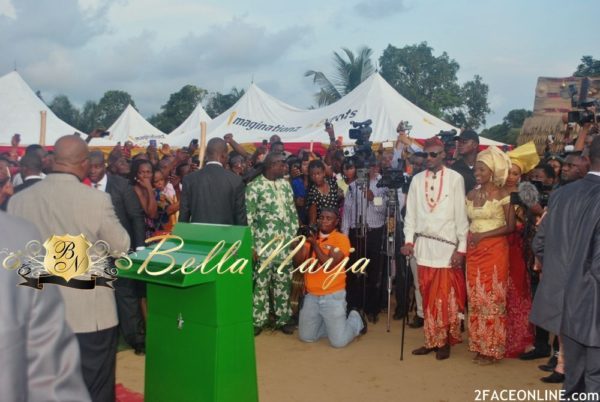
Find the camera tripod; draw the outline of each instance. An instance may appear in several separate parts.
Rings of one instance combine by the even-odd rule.
[[[390,332],[391,320],[391,298],[393,273],[397,260],[397,247],[396,239],[397,235],[402,237],[402,233],[397,233],[398,227],[398,219],[401,218],[400,207],[398,197],[398,188],[387,188],[387,195],[386,218],[386,229],[383,234],[384,238],[382,244],[382,254],[385,255],[385,273],[387,293],[387,332]],[[397,306],[402,312],[401,354],[401,360],[403,360],[406,320],[409,302],[408,298],[409,284],[409,276],[408,271],[409,263],[407,259],[406,264],[400,264],[403,272],[396,270],[396,275],[403,279],[403,288],[404,306]],[[400,292],[399,287],[395,291]]]
[[[356,234],[355,254],[357,260],[361,258],[366,258],[367,254],[368,228],[366,213],[366,207],[368,202],[367,193],[369,189],[370,181],[368,170],[363,168],[357,170],[357,178],[355,182],[353,197],[354,205],[353,205],[355,214],[354,218]],[[367,272],[360,274],[362,296],[361,300],[362,304],[361,309],[364,313],[366,305],[366,278]]]

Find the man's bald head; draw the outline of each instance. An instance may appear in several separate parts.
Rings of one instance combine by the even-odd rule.
[[[225,165],[227,158],[227,153],[228,149],[227,144],[223,139],[219,138],[213,138],[208,141],[206,148],[206,156],[208,161],[215,161],[219,162],[223,165]]]
[[[62,137],[57,140],[54,146],[54,171],[58,172],[71,173],[77,176],[82,180],[86,177],[88,168],[88,147],[86,142],[78,136],[72,135],[68,135]]]

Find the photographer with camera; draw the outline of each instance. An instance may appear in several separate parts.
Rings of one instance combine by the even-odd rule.
[[[540,280],[540,273],[536,263],[531,244],[537,232],[538,226],[546,211],[550,194],[554,190],[555,172],[550,165],[541,163],[534,167],[529,174],[531,182],[524,182],[519,185],[518,192],[511,193],[511,204],[522,207],[522,218],[524,222],[522,240],[525,263],[530,276],[532,293],[534,297]],[[522,360],[532,360],[551,356],[550,335],[545,329],[536,327],[533,348],[523,353],[518,357]],[[554,340],[553,345],[556,353],[558,349],[558,340]]]
[[[334,278],[331,273],[325,273],[322,268],[304,273],[306,293],[299,316],[298,330],[300,340],[307,342],[314,342],[324,337],[328,338],[331,345],[336,348],[344,347],[355,338],[367,332],[367,324],[365,316],[353,308],[347,315],[346,306],[346,274],[342,273]],[[294,265],[298,266],[310,258],[316,259],[316,266],[319,267],[327,261],[332,259],[330,267],[334,267],[350,254],[350,242],[347,236],[335,230],[339,222],[337,209],[324,207],[318,221],[318,227],[316,232],[310,231],[305,234],[307,242],[304,246],[294,257]]]
[[[529,208],[532,213],[538,218],[541,218],[545,212],[545,209],[548,203],[550,194],[554,189],[554,185],[556,178],[555,171],[553,167],[545,163],[541,163],[533,169],[530,175],[530,182],[535,186],[539,193],[539,201],[530,207]]]
[[[406,121],[401,121],[396,129],[398,136],[394,145],[392,164],[392,168],[405,168],[400,164],[405,165],[401,162],[408,160],[409,156],[422,151],[422,148],[417,141],[409,136],[409,132],[413,127]]]
[[[374,323],[378,321],[378,315],[381,310],[378,282],[381,276],[381,267],[382,263],[381,252],[383,233],[386,216],[386,206],[387,200],[386,189],[376,187],[381,177],[379,176],[380,169],[373,157],[367,161],[369,168],[365,169],[362,160],[357,159],[358,178],[350,184],[344,200],[343,215],[341,227],[343,233],[349,236],[351,243],[357,251],[353,255],[351,262],[363,257],[370,259],[365,283],[364,275],[349,273],[347,283],[347,297],[349,308],[363,308],[370,321]],[[362,297],[366,292],[366,298]]]

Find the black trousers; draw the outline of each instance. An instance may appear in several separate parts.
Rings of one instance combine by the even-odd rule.
[[[563,387],[568,397],[577,392],[596,393],[600,394],[600,347],[589,347],[584,345],[569,337],[562,335],[563,350],[565,365],[565,381]],[[580,400],[587,400],[580,397]],[[593,401],[598,399],[589,399]]]
[[[382,264],[383,260],[381,252],[382,251],[383,227],[380,228],[372,229],[367,230],[367,237],[365,255],[358,255],[358,252],[365,247],[358,243],[361,242],[364,244],[364,239],[358,237],[358,230],[354,229],[350,229],[349,236],[352,247],[356,249],[351,255],[349,266],[359,258],[364,257],[369,259],[370,261],[365,271],[367,275],[355,274],[348,271],[346,285],[348,309],[364,309],[366,314],[377,314],[381,311],[382,269]]]
[[[116,397],[115,392],[115,379],[116,359],[118,336],[118,331],[117,326],[108,329],[87,333],[77,333],[76,336],[80,347],[82,371],[84,381],[89,392],[93,402],[114,402]]]
[[[119,328],[123,337],[128,344],[134,348],[145,343],[144,324],[140,303],[140,285],[139,281],[123,278],[119,278],[114,284],[119,322]]]

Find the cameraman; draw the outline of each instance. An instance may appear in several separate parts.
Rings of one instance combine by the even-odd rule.
[[[541,163],[532,170],[530,177],[530,181],[535,185],[539,192],[539,202],[528,208],[538,219],[544,214],[548,199],[554,187],[556,176],[554,168],[547,164]]]
[[[323,337],[327,337],[331,345],[336,348],[344,347],[356,337],[365,334],[367,330],[367,324],[365,316],[354,309],[346,316],[346,276],[343,272],[336,277],[332,278],[333,272],[327,273],[323,272],[323,267],[304,274],[306,292],[299,316],[299,338],[306,342],[314,342]],[[324,207],[318,220],[318,234],[312,233],[307,237],[307,242],[304,246],[293,258],[294,266],[298,266],[310,258],[316,258],[316,267],[321,267],[327,260],[332,260],[330,267],[334,267],[350,254],[350,242],[347,236],[337,231],[338,220],[338,213],[336,209]]]
[[[356,250],[351,261],[364,257],[370,259],[367,276],[349,273],[347,284],[347,299],[350,309],[363,307],[370,321],[374,323],[378,321],[378,315],[381,310],[379,287],[379,281],[381,277],[381,267],[382,259],[381,252],[386,212],[387,197],[385,188],[378,188],[377,184],[381,178],[379,166],[372,157],[369,161],[368,176],[363,179],[358,179],[351,183],[344,199],[343,216],[341,227],[343,233],[349,236],[351,243]],[[363,170],[362,160],[357,159],[357,170]],[[366,300],[362,297],[366,292]],[[366,234],[366,239],[361,235]]]
[[[523,205],[525,208],[525,222],[523,239],[524,255],[527,268],[530,273],[532,294],[535,296],[541,277],[535,261],[534,254],[532,248],[532,242],[537,232],[538,225],[545,213],[550,194],[554,189],[554,185],[556,177],[554,169],[548,164],[541,163],[534,168],[530,174],[530,181],[536,188],[538,193],[537,202],[527,205]],[[549,342],[550,334],[544,328],[536,327],[535,332],[534,348],[518,356],[522,360],[530,360],[547,357],[551,356],[551,347]],[[558,350],[558,340],[556,340],[552,343],[556,353]]]

